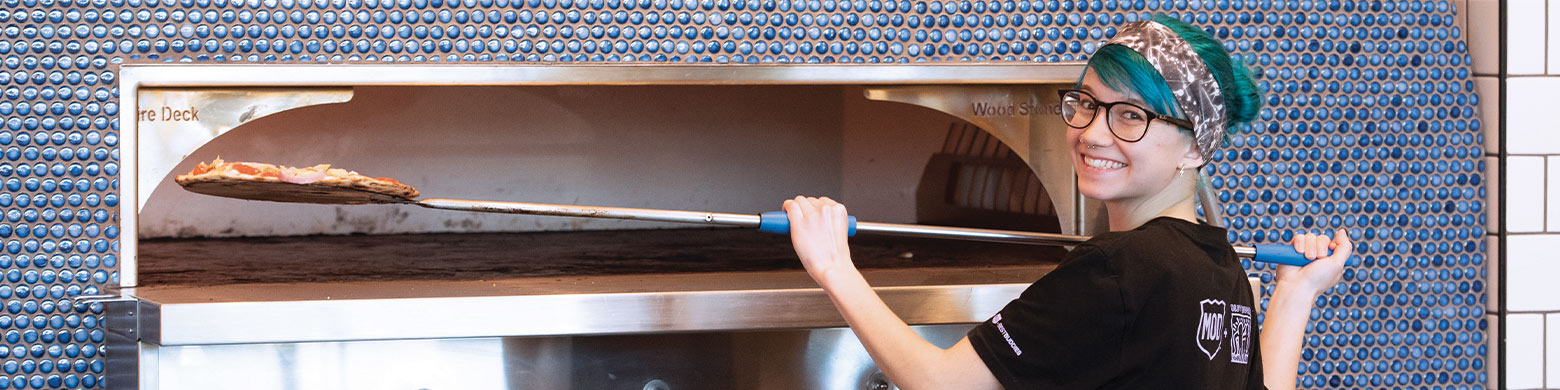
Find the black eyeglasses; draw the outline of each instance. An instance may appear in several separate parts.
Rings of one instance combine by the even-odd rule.
[[[1151,121],[1158,119],[1174,125],[1188,129],[1195,129],[1190,121],[1158,114],[1129,102],[1099,102],[1094,96],[1083,90],[1069,89],[1060,91],[1062,116],[1068,125],[1075,128],[1085,128],[1090,125],[1100,111],[1107,112],[1107,124],[1110,131],[1116,138],[1126,142],[1138,142],[1145,136]]]

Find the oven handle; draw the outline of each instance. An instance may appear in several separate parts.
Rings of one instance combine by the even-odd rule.
[[[409,202],[426,208],[478,212],[633,220],[733,226],[757,228],[762,231],[780,234],[789,234],[789,223],[783,211],[765,213],[761,215],[650,209],[566,205],[495,201],[479,201],[435,198]],[[858,222],[852,217],[852,235],[858,232],[907,237],[936,238],[1038,245],[1073,245],[1086,241],[1090,237],[1072,235],[1004,230],[884,223]],[[1253,246],[1235,246],[1234,250],[1239,257],[1252,259],[1256,261],[1302,266],[1311,262],[1291,247],[1284,244],[1265,244]],[[1354,265],[1354,259],[1350,259],[1350,265]]]

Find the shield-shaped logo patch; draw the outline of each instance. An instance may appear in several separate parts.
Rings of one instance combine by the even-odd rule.
[[[1196,340],[1199,347],[1211,361],[1221,349],[1224,337],[1227,306],[1225,301],[1214,299],[1200,300],[1199,324],[1196,333]]]

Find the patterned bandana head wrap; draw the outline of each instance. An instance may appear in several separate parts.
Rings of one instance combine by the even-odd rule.
[[[1224,101],[1216,78],[1190,45],[1167,26],[1151,21],[1141,21],[1125,25],[1117,36],[1105,43],[1125,46],[1144,56],[1162,75],[1182,111],[1194,125],[1194,135],[1205,163],[1211,161],[1210,157],[1225,133],[1226,125]]]

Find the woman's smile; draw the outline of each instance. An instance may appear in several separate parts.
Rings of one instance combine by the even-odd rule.
[[[1094,168],[1101,171],[1113,171],[1121,169],[1129,165],[1126,163],[1110,159],[1094,157],[1086,154],[1079,154],[1086,166]]]

